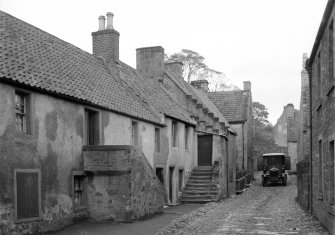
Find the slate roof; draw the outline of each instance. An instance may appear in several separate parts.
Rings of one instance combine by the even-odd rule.
[[[246,92],[247,91],[240,90],[238,91],[229,91],[211,92],[207,93],[210,99],[216,106],[221,113],[222,113],[229,123],[236,123],[243,122],[247,121],[248,103],[248,96]]]
[[[138,93],[134,94],[134,90],[129,87],[133,83],[121,83],[121,77],[126,81],[130,81],[124,77],[140,78],[143,82],[144,77],[135,72],[122,63],[122,69],[115,74],[115,66],[113,66],[113,74],[108,71],[102,62],[94,56],[52,35],[14,17],[0,10],[0,81],[8,81],[56,94],[93,104],[106,109],[157,124],[164,125],[161,118],[164,111],[168,115],[184,121],[192,122],[185,112],[179,108],[173,109],[172,103],[168,102],[162,107],[164,102],[168,100],[168,96],[158,96],[157,84],[152,83],[148,84],[155,90],[147,99],[146,95],[150,92],[150,88],[145,90],[146,93]],[[149,102],[150,97],[155,101]],[[135,86],[139,85],[135,82]]]
[[[170,77],[173,82],[187,95],[191,95],[194,98],[196,98],[198,103],[203,104],[203,106],[208,108],[209,111],[213,113],[215,117],[219,118],[219,122],[225,122],[225,126],[229,126],[229,123],[208,97],[205,92],[201,90],[194,87],[182,79],[178,77],[178,75],[173,72],[165,70],[165,74]]]

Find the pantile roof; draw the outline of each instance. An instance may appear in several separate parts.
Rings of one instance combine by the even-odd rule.
[[[203,104],[203,106],[208,108],[209,111],[213,113],[215,117],[219,118],[219,122],[225,122],[225,126],[229,126],[228,122],[208,97],[205,92],[201,90],[194,87],[185,81],[176,74],[174,72],[166,70],[165,74],[170,77],[173,82],[187,95],[191,95],[192,97],[197,99],[198,103]]]
[[[107,69],[103,62],[92,55],[52,35],[14,17],[4,12],[0,11],[0,81],[8,81],[13,82],[48,92],[90,103],[106,109],[157,124],[163,125],[162,118],[163,113],[189,123],[193,123],[188,114],[182,107],[174,108],[175,103],[169,101],[172,99],[166,94],[158,95],[163,89],[159,90],[159,85],[151,80],[144,81],[150,77],[145,77],[120,61],[118,67],[112,65],[110,69]],[[142,87],[139,82],[144,82]],[[143,86],[147,86],[145,90]]]
[[[229,91],[211,92],[207,93],[207,94],[211,101],[215,104],[218,109],[224,116],[230,124],[231,123],[243,122],[247,121],[248,103],[248,98],[247,91],[239,90],[237,91]]]

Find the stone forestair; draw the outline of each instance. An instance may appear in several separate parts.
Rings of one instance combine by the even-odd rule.
[[[181,203],[206,203],[219,200],[219,191],[215,183],[212,182],[212,176],[213,166],[200,166],[193,169],[188,181],[183,189],[181,199]]]

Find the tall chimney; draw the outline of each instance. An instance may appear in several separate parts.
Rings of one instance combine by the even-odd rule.
[[[243,90],[247,91],[251,91],[251,82],[249,81],[244,81],[243,84]]]
[[[101,16],[103,15],[99,16],[98,21],[99,19],[99,27],[98,31],[104,30],[105,28],[105,16]]]
[[[304,70],[306,66],[306,62],[308,58],[307,55],[307,53],[303,53],[303,62],[302,66]]]
[[[96,32],[92,32],[93,50],[93,55],[98,57],[99,56],[104,57],[107,63],[108,63],[119,60],[119,36],[120,36],[119,32],[114,29],[113,26],[113,13],[109,12],[107,13],[107,26],[105,29],[105,20],[106,18],[104,16],[100,16],[99,19],[99,30]]]
[[[114,29],[113,26],[113,18],[114,14],[111,12],[109,12],[105,15],[107,15],[107,25],[106,29]]]
[[[290,104],[287,104],[287,106],[284,106],[284,109],[286,113],[286,117],[289,118],[294,118],[294,105],[292,103],[288,103]]]
[[[165,63],[165,69],[174,73],[180,78],[183,79],[182,69],[183,63],[179,61],[170,61]]]
[[[155,46],[157,47],[148,47],[140,48],[136,49],[136,69],[143,73],[145,73],[158,79],[160,79],[163,77],[164,67],[164,48],[160,46]]]

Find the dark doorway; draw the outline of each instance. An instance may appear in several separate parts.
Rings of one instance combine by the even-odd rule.
[[[212,165],[212,135],[204,135],[202,136],[198,136],[198,165],[201,166],[208,165]]]
[[[171,204],[173,201],[173,179],[174,167],[169,167],[169,198]]]
[[[156,174],[161,183],[165,182],[164,181],[163,170],[163,168],[157,167],[156,170]]]

